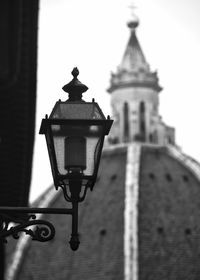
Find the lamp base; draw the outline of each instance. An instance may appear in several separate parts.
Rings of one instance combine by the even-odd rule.
[[[71,237],[70,241],[69,241],[71,249],[74,251],[76,251],[79,247],[80,242],[79,239],[79,234],[72,234]]]

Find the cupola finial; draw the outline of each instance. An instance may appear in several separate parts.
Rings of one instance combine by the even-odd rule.
[[[139,19],[136,15],[135,13],[136,5],[135,7],[134,3],[131,3],[129,6],[131,13],[131,17],[127,24],[128,26],[131,30],[135,30],[139,24]]]

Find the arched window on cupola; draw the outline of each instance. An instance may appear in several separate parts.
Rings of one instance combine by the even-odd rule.
[[[153,134],[151,132],[149,135],[149,140],[151,144],[153,141]]]
[[[145,104],[142,100],[142,102],[140,102],[139,107],[139,126],[141,141],[145,141],[146,137],[145,138],[146,132],[146,128],[145,113]]]
[[[123,112],[124,126],[123,124],[124,132],[124,141],[125,143],[129,141],[129,109],[128,104],[129,103],[125,102],[123,108]]]
[[[153,142],[157,144],[158,144],[158,134],[157,130],[154,130],[153,135],[154,142],[153,140]]]

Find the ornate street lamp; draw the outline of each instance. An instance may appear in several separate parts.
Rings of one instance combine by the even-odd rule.
[[[52,213],[56,214],[63,213],[72,215],[72,232],[70,242],[71,250],[77,250],[79,245],[78,226],[78,203],[84,200],[88,189],[92,190],[96,180],[103,144],[104,138],[109,132],[113,121],[109,117],[106,119],[99,106],[93,99],[92,102],[86,102],[82,99],[82,95],[88,88],[77,79],[79,72],[75,67],[72,72],[73,77],[72,81],[64,86],[63,90],[69,94],[67,101],[62,102],[61,99],[56,103],[49,117],[47,116],[42,121],[40,129],[40,134],[45,134],[55,188],[61,188],[65,199],[72,204],[72,208],[68,209],[56,208],[57,209],[41,208],[28,208],[0,207],[0,218],[2,226],[2,230],[0,230],[0,238],[4,239],[10,235],[17,239],[19,231],[24,231],[32,236],[33,240],[44,241],[48,241],[54,237],[55,231],[53,225],[46,221],[31,219],[36,217],[33,215],[27,217],[21,222],[17,219],[10,218],[7,214],[20,213]],[[47,229],[37,227],[36,230],[25,229],[33,224],[43,224]],[[9,223],[12,221],[20,224],[15,227],[9,228]]]

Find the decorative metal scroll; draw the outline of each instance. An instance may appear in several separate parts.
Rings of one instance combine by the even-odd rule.
[[[0,213],[0,227],[1,225],[0,232],[0,239],[4,241],[3,242],[7,243],[6,237],[11,236],[15,239],[19,239],[19,233],[23,232],[26,234],[31,236],[33,241],[34,240],[44,242],[48,241],[54,238],[55,234],[55,229],[53,225],[49,222],[44,220],[36,220],[36,215],[26,215],[15,217],[10,217],[8,214],[4,213]]]

